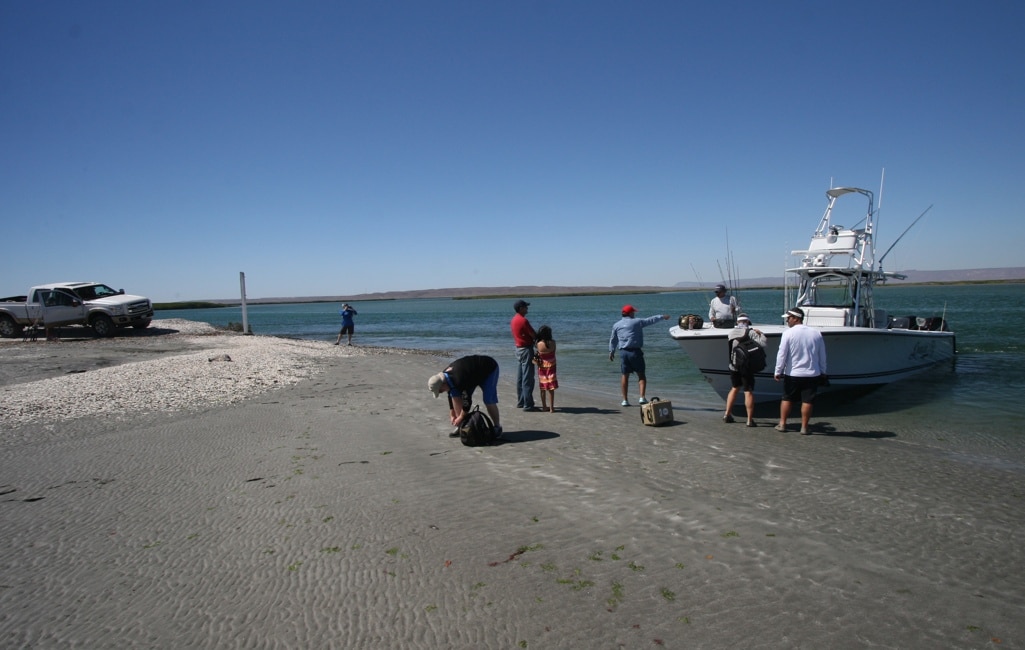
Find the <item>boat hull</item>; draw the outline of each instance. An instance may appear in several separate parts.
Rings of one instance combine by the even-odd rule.
[[[845,327],[820,327],[825,345],[830,386],[820,389],[821,393],[864,392],[878,386],[910,378],[942,362],[952,360],[955,354],[955,338],[953,332]],[[687,331],[674,326],[669,333],[697,367],[714,390],[725,399],[731,388],[727,336],[730,330],[709,328]],[[758,327],[767,337],[766,353],[769,366],[756,376],[754,396],[756,402],[778,401],[782,394],[782,383],[774,380],[773,369],[784,326]]]

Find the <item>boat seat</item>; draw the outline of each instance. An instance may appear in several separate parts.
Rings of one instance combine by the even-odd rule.
[[[801,306],[805,313],[804,324],[810,326],[843,326],[848,324],[850,309],[848,308],[811,306]]]

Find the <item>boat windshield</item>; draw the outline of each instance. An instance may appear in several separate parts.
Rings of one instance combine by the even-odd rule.
[[[856,285],[851,277],[835,274],[825,274],[810,278],[804,287],[798,299],[798,304],[812,306],[845,307],[853,307],[856,303]]]

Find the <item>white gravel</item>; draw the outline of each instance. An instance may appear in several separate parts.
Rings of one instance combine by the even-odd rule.
[[[201,352],[186,350],[181,354],[170,353],[157,358],[3,387],[0,391],[0,426],[7,428],[33,423],[57,422],[98,414],[119,419],[146,412],[168,412],[233,403],[264,392],[294,384],[319,372],[332,359],[380,352],[384,349],[336,346],[328,342],[296,340],[220,332],[207,324],[169,318],[160,323],[178,330],[173,337],[186,343],[195,342],[194,337],[201,337],[204,348]],[[161,346],[173,339],[169,336],[159,339]],[[230,361],[210,360],[228,354]]]

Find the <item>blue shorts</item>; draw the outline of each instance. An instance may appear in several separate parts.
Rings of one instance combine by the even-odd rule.
[[[642,350],[638,348],[633,350],[625,349],[620,349],[621,369],[621,373],[625,375],[636,372],[638,379],[646,379],[645,373],[646,369],[644,356]]]
[[[499,375],[499,368],[496,366],[495,370],[491,373],[481,386],[483,397],[483,401],[485,405],[498,403],[498,394],[497,390]]]
[[[482,392],[483,404],[498,404],[498,394],[497,390],[499,375],[499,368],[496,366],[495,370],[488,376],[480,387]],[[461,399],[462,393],[460,392],[450,391],[449,396],[452,399]],[[472,395],[472,388],[467,394]]]

